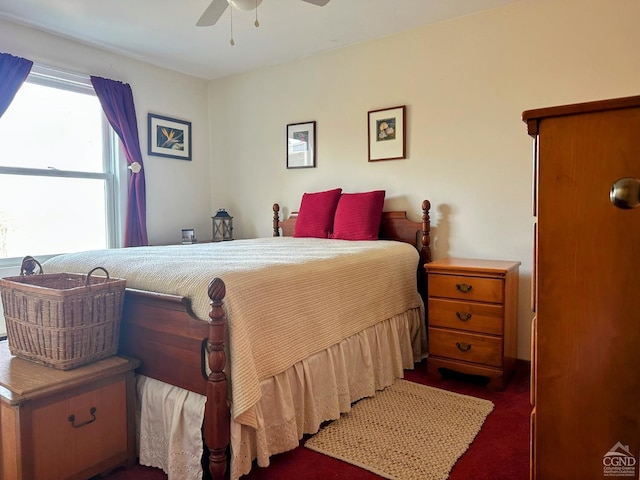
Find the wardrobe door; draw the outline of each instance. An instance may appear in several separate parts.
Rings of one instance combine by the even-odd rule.
[[[540,118],[538,124],[537,232],[537,290],[535,434],[533,447],[537,479],[600,479],[616,467],[625,467],[637,479],[640,445],[640,375],[636,372],[640,362],[640,208],[618,208],[610,199],[611,188],[621,179],[640,179],[640,107],[585,112]]]

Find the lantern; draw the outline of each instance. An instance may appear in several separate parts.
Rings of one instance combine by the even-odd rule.
[[[213,227],[213,241],[215,242],[233,240],[233,217],[231,217],[225,209],[219,209],[216,214],[212,217]]]

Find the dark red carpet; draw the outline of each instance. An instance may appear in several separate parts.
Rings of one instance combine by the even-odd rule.
[[[529,363],[519,362],[516,372],[504,391],[497,392],[486,389],[480,379],[464,377],[452,373],[444,378],[427,376],[424,362],[414,370],[406,372],[406,379],[415,382],[460,393],[490,400],[495,404],[495,409],[488,417],[480,432],[468,450],[459,460],[452,470],[449,480],[524,480],[529,478],[529,417],[531,408],[529,402]],[[269,468],[254,467],[242,480],[324,480],[328,479],[345,480],[379,480],[381,477],[362,469],[324,455],[299,447],[292,451],[272,457]],[[131,468],[117,470],[105,478],[109,480],[166,480],[166,475],[158,469],[135,466]]]

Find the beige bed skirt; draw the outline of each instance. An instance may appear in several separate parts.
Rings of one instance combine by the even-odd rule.
[[[341,413],[349,411],[353,402],[369,396],[393,383],[396,378],[403,378],[403,369],[413,369],[415,363],[427,356],[427,342],[423,308],[415,308],[377,324],[297,363],[285,371],[261,382],[262,397],[256,408],[259,426],[258,430],[231,421],[231,480],[235,480],[250,471],[255,459],[260,467],[268,467],[270,456],[296,448],[303,435],[316,433],[323,421],[338,419]],[[161,468],[168,474],[168,480],[200,480],[202,476],[201,458],[203,452],[201,431],[206,397],[142,376],[138,378],[138,445],[141,464]]]

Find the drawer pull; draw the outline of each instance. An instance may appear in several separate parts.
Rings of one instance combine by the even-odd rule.
[[[472,314],[465,312],[456,312],[456,315],[459,320],[463,321],[467,321],[472,318]]]
[[[463,293],[469,293],[472,289],[472,285],[471,285],[463,283],[461,284],[456,284],[456,286],[457,290]]]
[[[459,350],[463,352],[466,352],[470,350],[472,346],[473,345],[463,342],[456,342],[456,345]]]
[[[80,428],[84,426],[94,422],[96,419],[96,407],[91,407],[89,411],[90,414],[92,418],[82,423],[76,424],[75,421],[75,415],[69,415],[68,420],[71,424],[72,424],[73,428]]]

